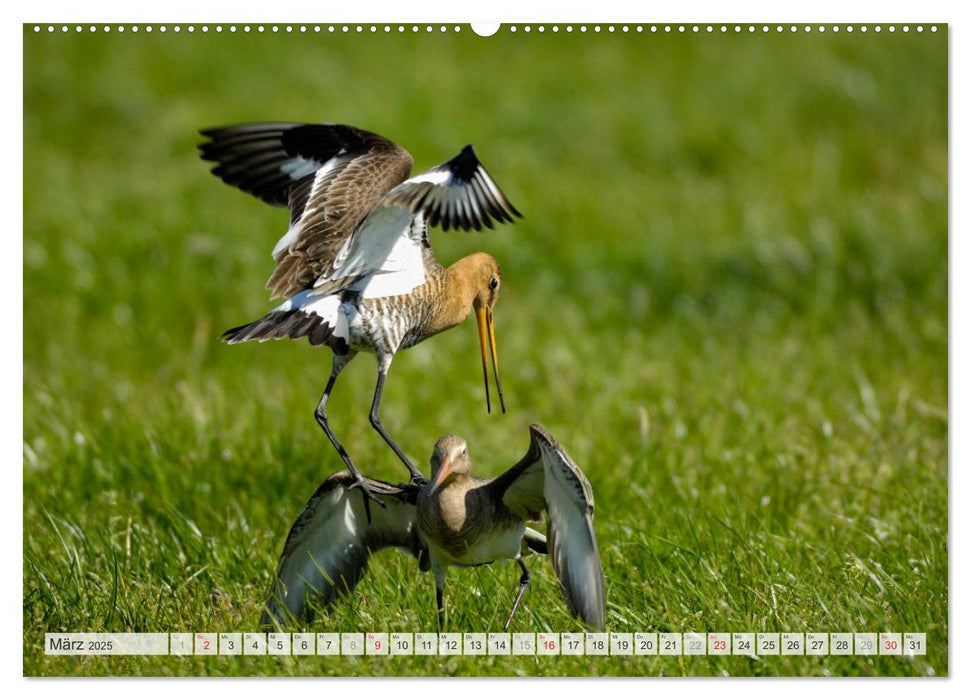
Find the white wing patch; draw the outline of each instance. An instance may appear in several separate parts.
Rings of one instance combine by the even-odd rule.
[[[280,170],[291,177],[294,180],[298,180],[315,172],[321,166],[318,162],[304,158],[300,156],[296,156],[290,160],[286,161],[280,165]]]
[[[320,296],[312,296],[312,290],[306,290],[289,298],[274,310],[283,312],[295,310],[301,310],[308,313],[313,313],[330,323],[336,323],[335,314],[339,311],[340,299],[336,295]]]
[[[342,310],[342,304],[339,295],[314,296],[312,290],[306,290],[291,297],[277,307],[273,311],[286,312],[296,310],[315,315],[319,317],[334,329],[333,334],[349,343],[350,335],[348,318]]]
[[[408,293],[424,283],[426,279],[420,246],[408,236],[401,236],[395,243],[380,269],[366,279],[361,288],[362,296],[366,299],[396,296]]]
[[[296,181],[316,172],[320,178],[322,171],[326,171],[332,168],[339,158],[347,152],[347,148],[341,148],[338,152],[325,162],[309,159],[298,155],[284,162],[280,166],[280,170],[292,179]]]
[[[450,182],[453,178],[451,172],[446,169],[437,169],[441,166],[428,170],[406,180],[402,185],[413,184],[425,182],[442,185]]]
[[[350,236],[336,256],[331,272],[317,280],[315,288],[335,279],[358,277],[362,278],[350,288],[360,292],[365,299],[396,296],[408,293],[425,282],[424,262],[421,249],[423,224],[422,217],[413,215],[407,208],[396,206],[380,206],[368,216],[357,230]]]

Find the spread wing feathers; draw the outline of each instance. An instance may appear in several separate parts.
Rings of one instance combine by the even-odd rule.
[[[383,201],[384,205],[397,205],[406,207],[413,213],[424,212],[431,226],[441,225],[444,230],[453,228],[481,230],[483,226],[493,229],[493,220],[500,222],[513,222],[513,216],[522,216],[509,202],[476,156],[472,146],[468,145],[454,158],[405,181],[390,191]]]
[[[311,609],[307,606],[310,599],[327,606],[339,597],[350,594],[365,572],[371,554],[387,547],[397,547],[417,557],[420,563],[426,563],[428,558],[419,539],[416,518],[417,487],[401,487],[368,478],[369,485],[386,503],[386,508],[375,506],[371,508],[372,521],[368,523],[360,491],[347,489],[355,481],[349,472],[343,471],[331,476],[317,489],[292,527],[281,555],[274,584],[261,620],[264,629],[283,623],[288,619],[309,620]]]
[[[533,436],[528,453],[518,463],[494,480],[491,486],[500,490],[504,504],[515,514],[527,520],[539,520],[546,509],[546,504],[543,491],[545,477],[539,445]]]
[[[548,510],[548,545],[550,558],[565,598],[574,614],[593,629],[603,630],[605,622],[605,599],[603,573],[593,522],[594,503],[590,486],[583,474],[568,455],[548,435],[540,437],[542,459],[545,469],[544,493]]]
[[[393,296],[407,293],[425,282],[423,258],[430,249],[427,237],[427,226],[441,225],[443,229],[456,228],[481,230],[483,226],[493,228],[493,221],[513,222],[513,215],[522,216],[508,201],[477,158],[471,146],[467,146],[457,157],[405,181],[392,188],[347,240],[335,256],[331,265],[314,283],[315,293],[331,294],[364,278],[374,276],[363,291],[364,297]]]
[[[602,567],[593,522],[594,501],[590,484],[577,465],[541,425],[530,426],[531,440],[529,451],[519,463],[495,480],[505,488],[502,500],[512,511],[524,516],[533,515],[544,509],[548,512],[547,544],[551,561],[565,598],[573,613],[592,629],[603,629],[605,621],[605,603]]]
[[[276,265],[267,285],[274,296],[290,296],[309,287],[331,264],[334,257],[357,226],[388,192],[408,176],[414,163],[407,151],[379,135],[346,125],[328,124],[257,123],[206,130],[201,133],[210,140],[200,145],[203,159],[218,162],[212,172],[226,182],[271,204],[288,206],[290,210],[290,227],[272,250]]]

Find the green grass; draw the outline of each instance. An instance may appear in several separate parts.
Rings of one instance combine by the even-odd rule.
[[[460,34],[47,34],[24,30],[24,673],[30,675],[358,674],[363,675],[944,675],[948,673],[947,34],[678,35],[507,33],[483,40],[464,28]],[[329,352],[293,342],[228,347],[217,342],[220,332],[268,310],[269,249],[285,229],[285,215],[218,182],[196,156],[197,128],[262,119],[345,121],[404,143],[424,169],[471,142],[526,219],[486,234],[432,233],[443,263],[484,248],[502,263],[504,280],[496,325],[509,414],[486,416],[473,324],[467,323],[396,358],[382,405],[386,427],[421,465],[441,433],[467,436],[480,474],[497,474],[523,453],[531,420],[545,424],[583,467],[594,488],[611,631],[926,631],[926,657],[601,658],[299,659],[45,657],[44,631],[254,631],[284,536],[305,500],[340,462],[311,416],[329,368]],[[322,631],[435,631],[434,582],[402,554],[381,555],[353,597],[307,628]],[[375,368],[365,355],[343,374],[330,406],[335,428],[366,473],[397,481],[405,471],[366,421]],[[509,563],[450,573],[447,591],[453,631],[500,629],[515,592],[518,568]],[[547,563],[533,558],[534,579],[512,630],[576,631]]]

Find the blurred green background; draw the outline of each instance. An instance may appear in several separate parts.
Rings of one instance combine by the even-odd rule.
[[[24,27],[24,674],[757,675],[947,675],[947,294],[947,32],[791,33],[679,33],[509,31],[481,39],[468,29],[341,32],[200,32],[36,32]],[[50,631],[254,631],[286,531],[320,481],[342,465],[311,415],[329,372],[330,352],[301,342],[223,346],[219,334],[272,308],[263,285],[271,270],[270,249],[286,228],[286,214],[220,183],[196,154],[200,128],[253,120],[336,121],[379,132],[410,149],[418,170],[446,160],[469,141],[525,219],[485,234],[431,233],[442,263],[485,249],[501,262],[505,286],[495,315],[508,414],[486,415],[472,321],[397,357],[381,409],[386,427],[421,466],[438,436],[450,431],[468,437],[479,475],[499,474],[526,450],[528,422],[542,421],[573,455],[593,484],[607,587],[608,626],[615,631],[924,631],[929,643],[925,657],[443,658],[374,659],[45,658],[41,634]],[[384,553],[351,599],[307,628],[322,631],[435,631],[433,581],[402,554]],[[375,368],[364,355],[343,374],[329,406],[335,430],[367,474],[398,481],[405,471],[366,420]],[[518,568],[510,563],[450,573],[446,592],[453,631],[496,631],[515,595]],[[512,631],[575,631],[548,563],[533,558],[534,579]]]

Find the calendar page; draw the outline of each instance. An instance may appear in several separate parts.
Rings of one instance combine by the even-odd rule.
[[[417,23],[263,22],[76,23],[27,21],[23,26],[23,667],[24,676],[633,676],[949,676],[948,577],[948,25],[944,23]]]

